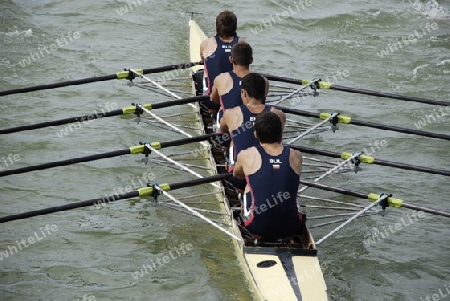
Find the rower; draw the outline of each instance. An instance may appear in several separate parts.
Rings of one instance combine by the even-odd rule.
[[[257,115],[264,111],[270,111],[278,115],[282,123],[283,127],[286,119],[285,114],[281,111],[271,106],[265,106],[266,87],[268,86],[267,79],[257,73],[249,73],[242,79],[241,88],[241,94],[243,105],[226,110],[220,122],[220,129],[222,133],[227,133],[231,136],[232,144],[229,151],[229,165],[228,170],[232,171],[234,167],[234,163],[239,152],[250,147],[258,144],[258,141],[254,135],[254,129],[253,124]],[[246,186],[245,180],[232,178],[231,183],[239,190],[243,190]]]
[[[233,67],[229,59],[231,53],[231,49],[233,45],[237,44],[240,39],[237,35],[236,31],[237,27],[237,17],[233,12],[227,11],[222,11],[216,18],[216,35],[203,41],[200,46],[200,52],[201,60],[204,64],[205,68],[204,75],[206,85],[203,86],[206,90],[204,94],[210,95],[214,79],[221,73],[231,71]],[[214,106],[215,109],[218,110],[219,106]]]
[[[227,109],[242,105],[241,92],[241,82],[243,77],[250,73],[249,66],[253,61],[252,53],[252,48],[247,42],[239,42],[232,47],[231,52],[230,61],[233,66],[233,70],[219,74],[215,79],[210,97],[212,101],[220,104],[220,107],[223,112]]]
[[[243,214],[244,226],[256,238],[270,240],[289,238],[300,235],[302,228],[302,218],[297,203],[297,194],[302,166],[302,153],[280,143],[282,134],[282,123],[278,116],[271,112],[263,112],[256,117],[255,124],[255,135],[259,141],[257,145],[242,151],[238,154],[237,161],[233,172],[234,176],[246,180],[246,184],[243,201]]]

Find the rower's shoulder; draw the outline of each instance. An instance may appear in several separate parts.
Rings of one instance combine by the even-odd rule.
[[[200,49],[203,50],[209,48],[207,47],[212,47],[217,44],[216,43],[215,37],[208,37],[207,39],[203,40],[200,44]]]
[[[302,161],[302,153],[300,151],[289,147],[290,151],[289,158],[290,156],[290,161],[293,163],[301,163]]]
[[[259,153],[256,147],[254,146],[253,146],[246,149],[240,151],[238,155],[238,157],[249,159],[251,159],[255,158],[255,154]]]
[[[221,82],[225,82],[230,80],[231,79],[232,81],[232,78],[230,74],[228,73],[230,72],[224,72],[222,73],[221,73],[216,77],[214,81]]]
[[[215,42],[215,37],[208,37],[202,41],[201,44],[207,44],[213,41]]]
[[[242,110],[240,106],[238,106],[228,109],[224,112],[224,117],[225,115],[226,113],[229,116],[233,116],[237,114],[242,113]]]
[[[284,112],[280,110],[273,106],[272,106],[270,110],[272,112],[278,115],[282,120],[283,121],[285,120],[285,116]]]

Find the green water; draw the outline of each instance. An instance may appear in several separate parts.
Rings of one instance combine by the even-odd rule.
[[[318,76],[340,85],[448,101],[450,92],[447,82],[450,71],[450,3],[443,1],[390,1],[384,3],[365,1],[348,1],[344,4],[316,0],[302,6],[295,1],[241,1],[237,3],[214,1],[143,1],[127,13],[117,13],[128,3],[116,1],[5,1],[0,2],[0,90],[10,89],[115,73],[125,68],[148,68],[187,62],[187,11],[203,12],[196,19],[209,36],[213,33],[215,14],[224,9],[235,10],[239,21],[239,32],[254,48],[253,70],[283,76],[309,79]],[[19,247],[17,241],[37,236],[42,239],[0,261],[0,300],[88,300],[229,300],[252,300],[251,295],[228,237],[200,220],[165,208],[152,206],[149,200],[132,199],[109,204],[101,209],[91,207],[1,224],[0,252]],[[331,300],[422,300],[450,286],[449,220],[428,214],[415,219],[407,209],[390,209],[389,215],[360,219],[322,244],[319,250],[319,260],[327,265],[324,273]],[[139,181],[144,173],[153,174],[157,183],[184,181],[193,177],[167,167],[140,163],[140,155],[114,158],[0,178],[0,216],[104,196]],[[0,167],[15,168],[125,148],[141,141],[168,141],[182,137],[177,134],[119,116],[91,122],[60,139],[57,134],[64,127],[54,127],[0,136]],[[110,81],[2,97],[0,128],[4,128],[94,113],[114,104],[120,109],[134,101],[149,102],[166,101],[167,97],[127,86],[125,81]],[[300,140],[302,145],[335,151],[376,150],[374,156],[387,160],[450,170],[448,141],[342,124],[337,133],[325,132]],[[377,166],[366,166],[357,175],[349,173],[330,177],[325,183],[365,192],[388,192],[411,203],[450,210],[447,177]],[[427,114],[436,114],[438,106],[331,91],[321,91],[320,96],[297,103],[296,108],[317,112],[336,111],[353,118],[416,129],[416,123]],[[421,129],[449,134],[449,116],[436,116]],[[137,279],[132,275],[146,264],[163,260],[168,255],[170,261]],[[308,195],[367,204],[362,200],[310,189]],[[374,230],[387,231],[388,237],[369,246],[364,243]],[[178,197],[211,191],[206,185],[175,192]],[[190,107],[175,107],[154,111],[160,116],[187,111]],[[195,145],[165,150],[165,154],[193,150]],[[319,239],[333,227],[313,229],[313,235]],[[403,220],[409,224],[394,232],[388,229]],[[310,210],[309,215],[330,213],[325,210]],[[56,231],[45,232],[45,225],[56,225]],[[387,146],[378,150],[374,143],[384,141]],[[188,245],[193,248],[184,253],[179,249]],[[201,207],[217,210],[217,204]],[[210,202],[210,195],[198,199]],[[382,49],[388,54],[380,58]]]

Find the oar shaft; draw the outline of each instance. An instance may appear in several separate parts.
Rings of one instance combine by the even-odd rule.
[[[314,113],[307,111],[298,109],[294,109],[280,106],[276,106],[274,107],[284,112],[285,113],[290,113],[295,115],[309,117],[316,118],[320,118],[320,113]]]
[[[437,100],[431,100],[423,98],[407,96],[397,94],[380,92],[364,89],[359,89],[348,87],[337,85],[331,85],[330,89],[340,91],[367,95],[390,98],[394,99],[424,103],[434,105],[439,105],[446,106],[450,105],[450,102],[441,101]]]
[[[319,82],[319,84],[322,83],[326,84],[327,88],[338,91],[367,95],[382,97],[401,100],[408,101],[423,103],[434,105],[449,106],[450,102],[435,100],[433,100],[417,97],[406,96],[397,94],[380,92],[364,89],[360,89],[331,84],[323,82]],[[283,82],[297,85],[298,84],[302,84],[303,80],[299,79],[290,78],[271,75],[263,74],[268,80],[273,81]]]
[[[426,212],[431,214],[438,215],[446,217],[450,217],[450,212],[445,211],[431,208],[421,206],[410,204],[403,202],[402,207],[408,208],[413,210]]]
[[[194,96],[196,97],[191,97],[180,99],[169,101],[152,104],[152,109],[158,109],[172,106],[186,104],[194,102],[199,102],[204,100],[209,99],[209,96]]]
[[[68,86],[85,84],[95,82],[106,81],[115,79],[119,79],[119,73],[115,73],[117,74],[112,74],[103,76],[86,78],[82,79],[49,84],[39,85],[31,87],[21,88],[3,91],[0,91],[0,96],[10,95],[13,94],[24,93],[41,90],[51,89],[63,87]],[[158,73],[172,70],[189,68],[193,66],[201,64],[201,62],[195,62],[191,63],[185,63],[173,65],[164,66],[155,68],[143,69],[143,74],[154,73]],[[126,79],[126,76],[122,77]]]
[[[195,186],[200,184],[213,182],[216,181],[227,179],[232,177],[234,175],[231,173],[226,173],[222,174],[218,174],[208,177],[194,179],[189,181],[181,182],[170,184],[171,191],[172,190],[187,187]]]
[[[133,154],[138,153],[133,150],[135,147],[130,148],[98,154],[82,157],[75,158],[59,161],[52,162],[36,165],[16,169],[1,171],[0,173],[0,177],[6,176],[14,174],[19,174],[39,170],[47,169],[61,166],[65,166],[82,162],[87,162],[106,158],[110,158],[133,153]],[[159,143],[159,148],[169,147],[182,145],[190,143],[198,142],[207,140],[223,134],[215,133],[211,134],[201,135],[194,137]]]
[[[393,167],[406,170],[411,170],[423,172],[431,174],[435,174],[447,176],[450,176],[450,170],[437,169],[433,168],[426,167],[413,165],[402,163],[387,161],[379,159],[375,159],[375,160],[374,164],[382,166],[386,166]]]
[[[339,187],[335,187],[314,182],[307,181],[300,179],[300,183],[307,186],[316,188],[327,191],[336,192],[342,194],[356,197],[364,199],[367,199],[368,195],[368,194]]]
[[[160,142],[161,148],[168,147],[183,145],[189,143],[198,142],[208,140],[222,135],[224,134],[218,133],[210,133],[212,134],[207,134],[196,136],[194,137],[181,139],[167,142]]]
[[[0,134],[8,134],[21,131],[32,130],[46,127],[62,125],[71,123],[82,122],[88,122],[94,119],[99,119],[99,118],[116,116],[124,114],[120,108],[119,110],[114,110],[109,112],[105,112],[95,113],[88,115],[75,117],[71,117],[58,120],[39,123],[35,124],[4,129],[0,129]]]
[[[7,216],[0,217],[0,223],[27,218],[39,215],[45,215],[61,211],[65,211],[89,206],[106,202],[112,202],[123,199],[127,199],[135,197],[143,197],[151,195],[153,191],[152,187],[141,188],[141,189],[123,194],[117,194],[100,198],[93,199],[64,205],[51,207]],[[160,186],[166,188],[163,190],[173,190],[197,185],[221,180],[232,177],[232,173],[227,173],[225,174],[220,174],[208,177],[201,178],[188,181],[171,184],[164,184]]]
[[[444,134],[434,133],[421,130],[416,130],[409,128],[400,127],[391,125],[386,125],[379,123],[364,121],[363,121],[352,119],[350,123],[350,124],[367,127],[380,129],[387,130],[404,133],[408,134],[412,134],[422,136],[433,138],[448,140],[450,140],[450,135]]]
[[[130,154],[130,149],[124,149],[122,150],[114,151],[106,153],[98,154],[93,155],[89,156],[74,158],[65,160],[46,163],[38,165],[30,166],[25,167],[16,169],[9,170],[5,170],[0,172],[0,177],[2,177],[14,174],[19,174],[38,170],[42,170],[60,166],[65,166],[82,162],[87,162],[105,158],[117,157],[123,155]]]
[[[35,124],[4,129],[0,129],[0,134],[8,134],[22,131],[31,130],[47,127],[79,122],[88,122],[95,119],[117,116],[125,114],[123,109],[119,109],[108,112],[101,112],[99,113],[95,112],[91,114],[82,116],[75,117],[71,117],[58,120],[39,123]],[[151,105],[152,109],[158,109],[178,105],[201,101],[209,98],[206,96],[198,96],[196,97],[191,97],[177,100],[158,103]],[[135,108],[131,107],[133,110]]]
[[[30,211],[18,214],[11,215],[0,218],[0,223],[3,223],[15,220],[23,219],[28,218],[35,216],[41,215],[45,215],[57,212],[70,210],[72,209],[81,208],[104,202],[106,198],[95,198],[97,199],[92,199],[84,201],[72,203],[64,205],[51,207],[38,210]],[[133,191],[122,195],[115,195],[107,197],[108,202],[116,201],[123,199],[127,199],[140,196],[138,191]]]
[[[446,140],[450,140],[450,135],[429,132],[421,130],[416,130],[408,128],[401,127],[372,122],[356,120],[352,118],[349,124],[355,125],[387,130],[409,134],[411,134],[433,138],[443,139]],[[314,113],[302,110],[283,107],[279,106],[274,106],[278,109],[284,112],[284,113],[288,113],[301,116],[317,118],[320,118],[320,113]]]
[[[450,170],[438,169],[420,166],[406,164],[404,163],[393,162],[379,159],[376,158],[373,164],[377,165],[386,166],[407,170],[411,170],[423,172],[431,174],[435,174],[447,176],[450,176]],[[326,150],[323,150],[312,148],[305,146],[289,146],[292,148],[300,151],[305,153],[312,154],[321,155],[333,158],[341,158],[341,154],[339,153]]]
[[[368,199],[369,194],[342,188],[317,183],[303,180],[300,180],[300,183],[307,186],[317,188],[322,190],[340,193],[340,194],[352,196],[364,199]],[[438,215],[446,217],[450,217],[450,212],[431,208],[402,202],[400,206],[406,208],[414,210],[426,212],[431,214]]]
[[[53,89],[68,86],[85,84],[95,82],[106,81],[110,80],[117,79],[117,74],[111,74],[109,75],[101,76],[82,79],[62,82],[50,84],[46,84],[29,87],[9,90],[4,91],[0,91],[0,96],[4,96],[14,94],[24,93],[42,90]]]

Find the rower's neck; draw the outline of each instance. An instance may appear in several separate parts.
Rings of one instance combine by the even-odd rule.
[[[248,108],[250,112],[255,113],[259,113],[263,111],[261,110],[264,110],[265,105],[260,101],[256,99],[252,98],[244,102],[244,105]]]
[[[250,73],[248,66],[234,65],[233,66],[233,71],[238,77],[242,78],[246,76],[246,75]]]
[[[235,36],[220,37],[219,35],[219,38],[222,42],[229,43],[233,41],[235,37]]]
[[[277,142],[275,143],[261,143],[261,145],[267,154],[274,156],[280,155],[282,153],[283,149],[283,145]]]

